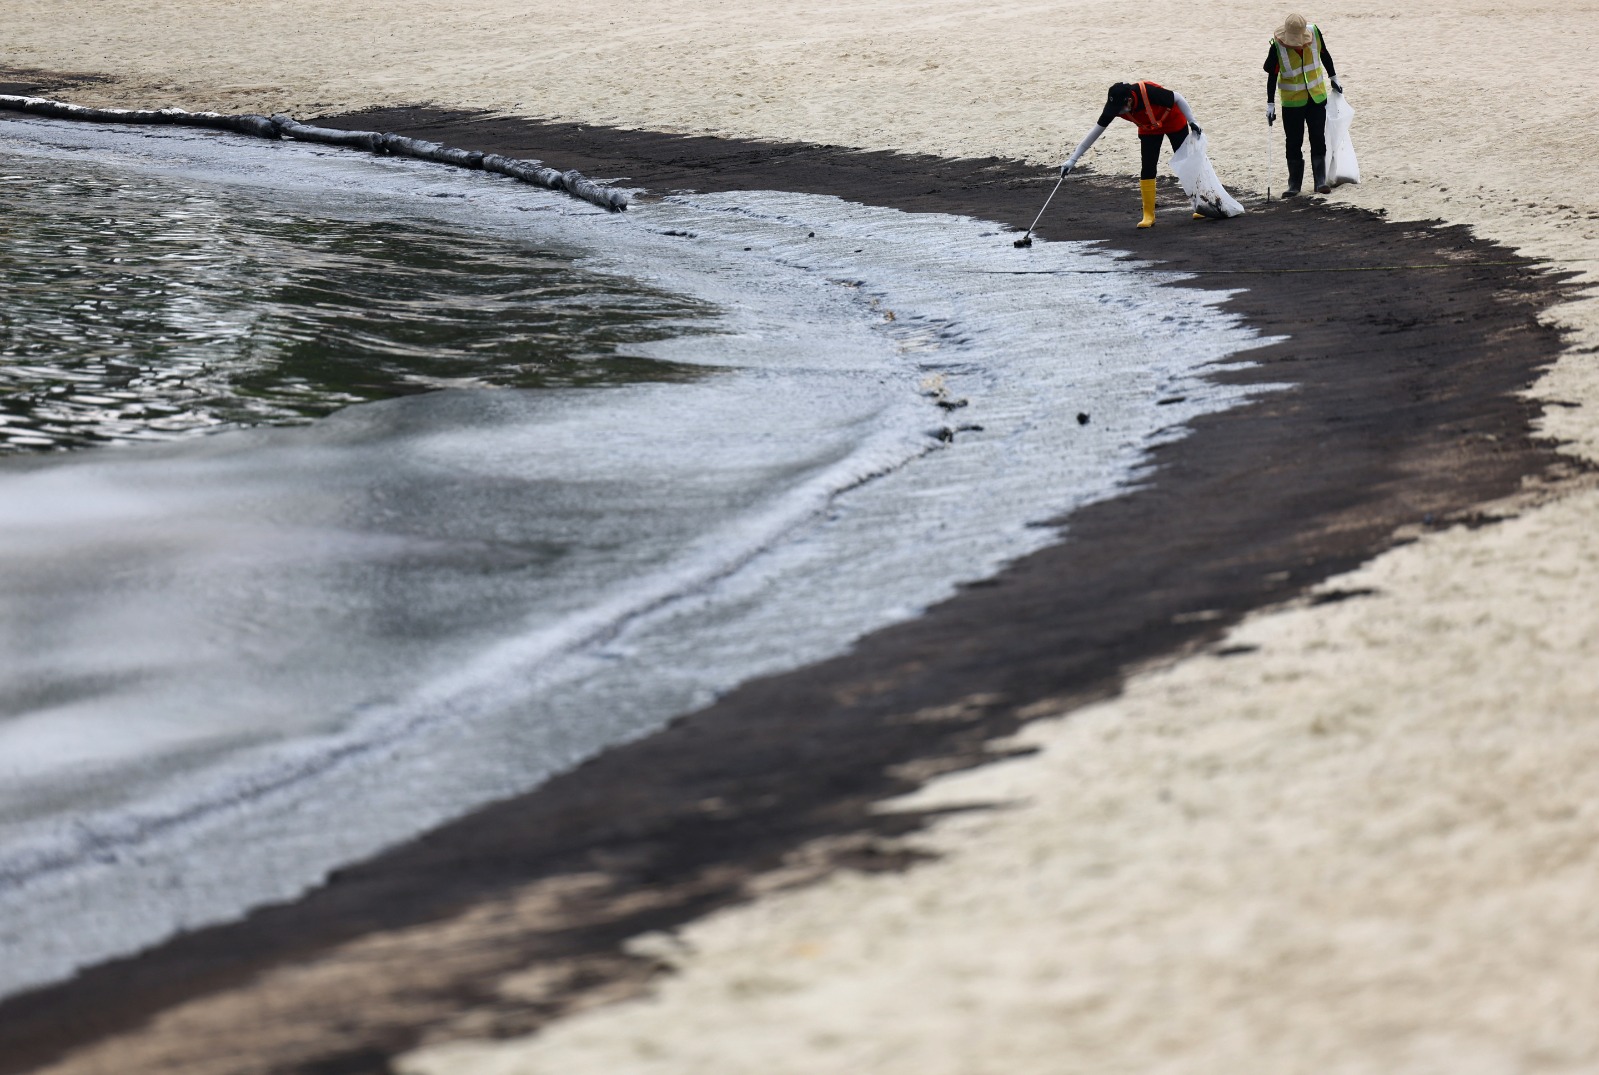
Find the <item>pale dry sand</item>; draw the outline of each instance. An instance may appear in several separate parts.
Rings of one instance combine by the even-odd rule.
[[[1431,534],[1335,584],[1378,592],[1342,603],[1261,613],[1235,632],[1255,653],[1194,659],[1135,678],[1124,698],[1028,730],[1041,755],[937,782],[917,802],[1001,802],[1005,808],[954,818],[919,841],[943,857],[902,877],[842,876],[714,916],[676,940],[642,938],[681,967],[651,998],[582,1014],[528,1042],[439,1044],[406,1060],[407,1072],[983,1073],[1136,1072],[1498,1073],[1599,1071],[1599,529],[1599,493],[1588,487],[1496,527]],[[116,75],[73,95],[82,102],[313,112],[417,101],[618,125],[1056,162],[1091,122],[1110,80],[1149,76],[1184,91],[1209,131],[1222,178],[1245,191],[1283,182],[1258,67],[1281,9],[1219,0],[1185,3],[664,0],[642,7],[497,0],[288,0],[250,5],[193,0],[0,0],[0,65]],[[1406,219],[1441,217],[1596,277],[1599,209],[1585,82],[1599,46],[1599,3],[1415,1],[1382,9],[1340,2],[1306,10],[1323,24],[1353,104],[1365,184],[1335,197]],[[1560,309],[1574,346],[1538,392],[1566,403],[1546,424],[1576,454],[1599,461],[1599,303],[1589,298]],[[1103,173],[1132,174],[1135,139],[1114,129],[1091,162]]]

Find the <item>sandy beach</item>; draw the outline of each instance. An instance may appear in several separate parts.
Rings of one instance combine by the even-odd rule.
[[[803,844],[738,882],[756,898],[617,943],[662,972],[561,1008],[547,967],[500,973],[495,986],[400,1042],[395,1069],[415,1075],[491,1072],[1578,1072],[1599,1069],[1599,942],[1590,900],[1599,882],[1599,493],[1583,465],[1599,462],[1599,300],[1575,297],[1542,318],[1565,332],[1566,352],[1532,390],[1548,406],[1538,427],[1572,463],[1558,480],[1520,490],[1506,477],[1476,511],[1493,525],[1434,528],[1380,513],[1386,531],[1351,543],[1383,555],[1266,604],[1225,633],[1125,655],[1126,682],[1114,698],[1031,698],[1007,736],[964,749],[1004,760],[935,779],[871,809],[892,834],[895,816],[916,819],[872,847],[896,867],[876,870]],[[1200,5],[839,3],[820,10],[782,0],[741,5],[676,0],[615,13],[568,5],[352,0],[333,12],[301,0],[254,8],[113,0],[93,5],[3,1],[6,81],[47,71],[56,96],[82,103],[330,114],[425,105],[566,124],[1036,163],[1044,176],[1091,124],[1110,81],[1148,76],[1184,92],[1210,135],[1218,173],[1244,194],[1283,184],[1277,133],[1264,123],[1263,50],[1283,11],[1218,0]],[[1359,225],[1372,250],[1399,221],[1440,221],[1594,281],[1599,207],[1582,128],[1549,103],[1555,56],[1592,56],[1599,3],[1504,5],[1424,0],[1394,14],[1342,3],[1305,11],[1322,26],[1353,105],[1364,183],[1329,200],[1387,214]],[[1130,129],[1110,131],[1090,158],[1093,210],[1059,209],[1059,234],[1134,235],[1136,151]],[[50,1070],[158,1070],[161,1055],[123,1027]],[[427,927],[408,921],[366,936],[368,967],[394,952]],[[1168,214],[1157,229],[1164,250],[1204,243],[1204,232]],[[529,1037],[505,1011],[519,1002],[557,1012]],[[1307,334],[1327,331],[1314,283],[1297,298]],[[148,1025],[181,1036],[194,1005],[151,1014]],[[444,942],[473,938],[466,915],[435,929]],[[383,1070],[367,1052],[332,1070]],[[544,899],[583,901],[583,881]],[[1016,193],[1014,205],[1033,204],[1049,183]],[[1432,50],[1451,58],[1435,72],[1420,57]],[[280,974],[315,979],[314,960]],[[481,906],[480,917],[537,913]]]

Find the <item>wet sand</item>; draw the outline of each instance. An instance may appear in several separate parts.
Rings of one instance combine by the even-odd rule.
[[[1584,272],[1597,212],[1579,152],[1528,103],[1548,43],[1596,21],[1593,6],[1511,15],[1434,2],[1399,19],[1320,11],[1346,83],[1380,125],[1361,149],[1368,183],[1332,200],[1474,226],[1430,228],[1302,201],[1222,225],[1189,222],[1168,192],[1160,228],[1133,233],[1128,133],[1119,131],[1042,235],[1110,239],[1166,266],[1201,270],[1254,325],[1285,336],[1253,376],[1298,387],[1196,425],[1137,492],[1075,516],[1069,541],[829,664],[749,686],[654,737],[341,876],[318,894],[0,1006],[0,1070],[378,1071],[395,1056],[406,1071],[1577,1071],[1599,1062],[1587,1013],[1599,997],[1591,918],[1594,779],[1596,495],[1579,460],[1595,455],[1592,300],[1551,307],[1574,293],[1520,258],[1527,250]],[[449,109],[390,108],[346,121],[530,156],[663,190],[780,187],[1027,225],[1052,180],[1036,166],[1091,119],[1106,67],[1060,61],[1087,51],[1139,60],[1127,16],[1104,4],[1045,13],[1009,6],[959,20],[903,4],[869,13],[673,8],[600,34],[573,13],[551,12],[514,60],[505,23],[409,3],[391,17],[390,53],[331,64],[357,4],[308,42],[209,52],[178,99],[185,107],[383,107],[419,100],[580,120],[559,124]],[[1267,171],[1242,166],[1260,104],[1254,76],[1211,75],[1215,55],[1253,56],[1259,12],[1216,3],[1213,22],[1159,57],[1214,132],[1223,177],[1259,190]],[[1500,105],[1465,135],[1424,124],[1433,85],[1405,77],[1414,42],[1444,24],[1475,52],[1469,79]],[[155,71],[179,69],[131,20],[161,5],[115,3],[96,13],[124,77],[61,95],[151,105]],[[37,66],[96,71],[85,44],[22,36]],[[218,80],[261,64],[289,74],[278,97]],[[724,137],[673,137],[592,126],[607,122]],[[542,107],[498,99],[513,81]],[[925,782],[1017,750],[1028,756]],[[405,29],[442,18],[426,45]],[[1395,275],[1372,265],[1449,265]],[[900,152],[851,152],[794,138]],[[208,31],[197,15],[172,40]],[[465,42],[497,57],[473,66]]]

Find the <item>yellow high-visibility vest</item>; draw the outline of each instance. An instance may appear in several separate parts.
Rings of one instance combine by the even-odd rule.
[[[1274,37],[1270,40],[1276,48],[1279,63],[1278,88],[1281,102],[1284,107],[1304,106],[1312,100],[1319,104],[1325,103],[1329,93],[1329,85],[1325,69],[1322,63],[1319,45],[1319,31],[1314,23],[1307,27],[1311,40],[1300,50],[1289,49]]]

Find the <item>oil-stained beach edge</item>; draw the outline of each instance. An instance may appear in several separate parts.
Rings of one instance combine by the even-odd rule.
[[[482,810],[340,874],[309,896],[84,972],[72,981],[0,1002],[0,1071],[381,1072],[391,1056],[430,1041],[525,1033],[574,1010],[645,989],[662,964],[625,946],[637,933],[671,929],[717,908],[836,869],[897,870],[915,864],[898,839],[929,819],[873,807],[939,773],[998,757],[991,745],[1032,717],[1114,694],[1130,670],[1212,644],[1246,612],[1290,600],[1426,527],[1488,522],[1481,509],[1536,485],[1555,487],[1578,468],[1531,432],[1540,407],[1521,394],[1561,352],[1561,338],[1539,316],[1567,294],[1561,275],[1456,227],[1401,222],[1311,199],[1261,206],[1231,222],[1193,221],[1164,182],[1158,227],[1139,233],[1133,180],[1090,176],[1063,190],[1035,233],[1045,239],[1098,240],[1166,270],[1206,272],[1185,285],[1229,291],[1223,307],[1277,342],[1250,352],[1255,368],[1217,374],[1230,382],[1292,385],[1193,424],[1187,438],[1155,449],[1148,478],[1124,495],[1074,513],[1064,539],[907,623],[871,635],[840,658],[746,685],[651,737],[615,749],[528,794]],[[773,189],[825,194],[912,211],[952,212],[1026,228],[1055,178],[1014,160],[962,160],[599,128],[419,107],[320,118],[322,125],[395,132],[509,156],[531,156],[649,192]]]

